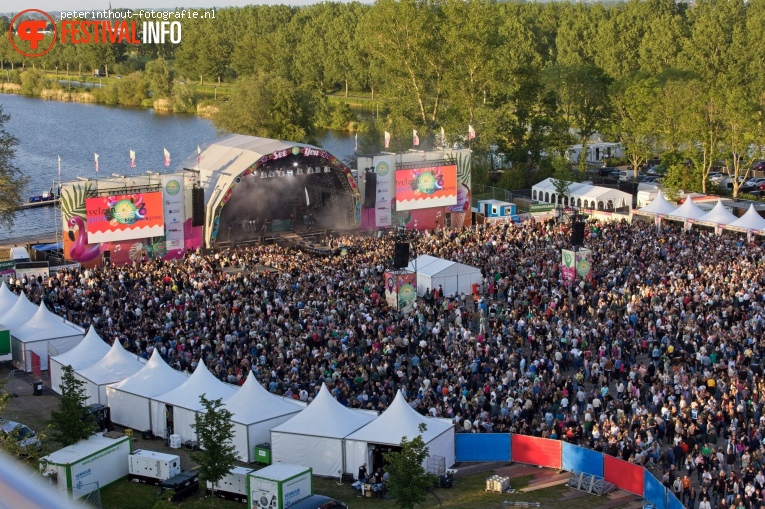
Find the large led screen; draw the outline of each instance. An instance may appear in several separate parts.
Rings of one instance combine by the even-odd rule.
[[[396,211],[402,211],[455,205],[457,201],[457,165],[452,165],[399,170],[396,171]]]
[[[164,236],[164,222],[162,192],[157,192],[120,195],[113,195],[86,199],[87,240],[89,244]]]

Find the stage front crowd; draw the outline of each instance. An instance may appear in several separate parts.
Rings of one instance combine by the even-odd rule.
[[[690,508],[755,508],[765,504],[763,446],[765,383],[762,372],[765,283],[764,247],[737,236],[663,226],[659,233],[653,225],[589,221],[584,246],[592,251],[592,280],[564,283],[560,272],[561,248],[570,248],[570,231],[552,222],[483,225],[457,230],[442,229],[418,234],[416,252],[458,261],[482,269],[485,282],[476,294],[443,295],[443,288],[431,288],[408,314],[388,309],[383,272],[391,265],[394,237],[351,236],[333,240],[344,248],[334,256],[318,256],[272,245],[232,249],[207,255],[190,252],[180,261],[151,260],[135,265],[60,272],[46,281],[22,279],[11,286],[76,323],[93,326],[107,342],[119,341],[129,350],[147,358],[156,348],[175,369],[193,371],[202,361],[222,381],[240,385],[251,370],[270,392],[309,402],[325,382],[339,402],[349,407],[384,410],[400,388],[419,413],[453,419],[459,433],[513,432],[561,440],[582,445],[647,467]]]

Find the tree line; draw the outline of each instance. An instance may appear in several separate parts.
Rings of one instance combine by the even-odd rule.
[[[586,143],[597,131],[624,144],[630,164],[636,169],[652,155],[661,154],[668,171],[665,183],[669,188],[706,191],[709,173],[720,166],[735,176],[744,175],[753,160],[763,157],[761,117],[765,111],[765,42],[759,33],[765,19],[765,0],[699,0],[692,5],[672,0],[635,0],[614,4],[496,2],[485,0],[377,0],[373,5],[328,3],[299,7],[261,5],[217,10],[215,19],[182,19],[183,35],[180,45],[60,45],[34,62],[14,53],[5,39],[0,48],[3,66],[44,66],[49,69],[109,68],[121,73],[148,72],[148,62],[167,61],[170,89],[178,78],[187,83],[231,83],[231,96],[215,120],[221,129],[310,140],[315,116],[327,111],[316,99],[330,91],[342,95],[362,95],[383,105],[380,117],[366,125],[360,149],[381,149],[383,130],[392,133],[391,149],[410,149],[413,128],[423,135],[445,131],[450,142],[463,140],[470,124],[478,133],[470,148],[486,152],[492,145],[506,154],[513,167],[508,174],[513,186],[526,187],[556,167],[571,142]],[[268,123],[262,113],[271,113]]]

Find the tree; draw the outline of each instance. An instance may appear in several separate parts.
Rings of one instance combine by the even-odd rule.
[[[562,156],[552,156],[551,161],[551,165],[554,170],[553,176],[551,178],[551,182],[555,188],[558,204],[562,203],[567,204],[569,200],[567,200],[573,180],[571,169],[568,162]]]
[[[762,113],[757,104],[741,86],[734,86],[726,90],[721,109],[721,117],[724,128],[722,136],[722,145],[725,157],[727,172],[732,180],[732,190],[734,199],[738,196],[740,188],[749,176],[751,165],[755,160],[763,157],[763,140]]]
[[[239,79],[232,88],[229,100],[221,106],[220,112],[212,119],[217,129],[268,138],[308,142],[313,134],[317,110],[327,100],[318,94],[298,88],[283,78],[261,73],[252,77]]]
[[[169,98],[173,88],[173,77],[170,65],[165,59],[160,58],[155,60],[151,61],[146,64],[144,76],[153,99]]]
[[[419,427],[420,435],[410,441],[404,436],[401,441],[401,450],[397,452],[385,453],[385,458],[388,463],[387,470],[389,474],[388,491],[395,497],[396,505],[403,509],[411,509],[425,500],[426,493],[434,484],[435,476],[426,472],[423,464],[430,453],[421,435],[428,429],[423,422]]]
[[[4,115],[0,104],[0,225],[9,228],[13,226],[16,211],[20,209],[20,205],[23,201],[22,194],[25,190],[29,179],[23,176],[13,162],[15,154],[15,148],[19,140],[5,129],[5,125],[10,119],[10,115]]]
[[[655,127],[651,121],[649,115],[652,105],[656,103],[656,92],[658,88],[658,83],[653,77],[637,76],[630,79],[616,83],[612,90],[612,100],[614,117],[608,132],[620,141],[626,152],[633,169],[633,177],[637,178],[639,166],[647,160],[650,156],[655,144]]]
[[[85,383],[75,378],[74,371],[71,366],[64,366],[62,370],[61,397],[59,408],[51,413],[51,418],[49,422],[51,429],[50,437],[63,446],[71,445],[88,438],[96,431],[96,425],[93,416],[85,417],[86,403],[88,398],[85,393]]]
[[[233,434],[232,412],[223,407],[222,399],[211,400],[207,399],[205,394],[200,395],[200,401],[204,409],[202,413],[196,415],[196,423],[191,425],[196,430],[201,450],[191,456],[199,463],[201,476],[212,484],[214,490],[217,483],[228,474],[237,459],[235,448],[232,442]]]

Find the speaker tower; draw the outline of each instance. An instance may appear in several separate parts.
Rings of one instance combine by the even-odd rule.
[[[196,187],[192,189],[192,226],[198,227],[204,225],[205,216],[204,203],[204,189]]]

